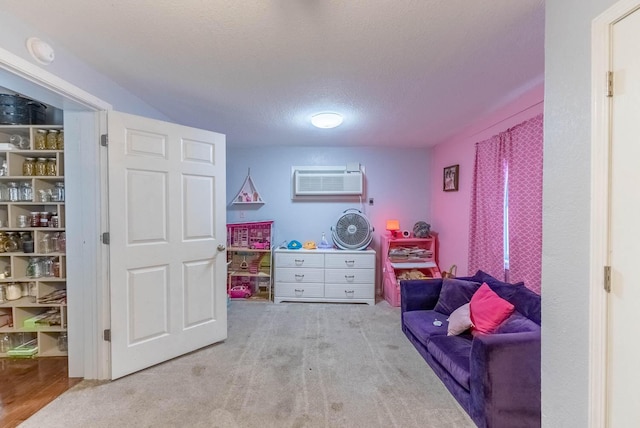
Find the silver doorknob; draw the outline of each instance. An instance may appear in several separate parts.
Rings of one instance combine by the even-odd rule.
[[[224,245],[220,244],[217,246],[217,250],[219,251],[223,251],[227,249],[226,248]]]

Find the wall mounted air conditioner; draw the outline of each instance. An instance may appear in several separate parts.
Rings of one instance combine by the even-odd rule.
[[[363,172],[360,168],[360,164],[350,164],[346,166],[325,166],[317,167],[313,166],[292,168],[292,176],[293,196],[320,196],[343,195],[363,195],[364,181]]]

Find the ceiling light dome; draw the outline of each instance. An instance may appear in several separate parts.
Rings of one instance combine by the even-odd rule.
[[[343,118],[340,114],[333,112],[324,112],[316,114],[311,117],[311,123],[316,127],[325,129],[334,128],[338,126],[343,122]]]

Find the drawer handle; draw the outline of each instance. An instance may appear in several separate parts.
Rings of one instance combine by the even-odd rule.
[[[304,289],[294,289],[294,293],[295,291],[296,296],[301,295],[304,293]]]
[[[348,281],[353,281],[355,277],[355,275],[345,275],[345,279]]]
[[[304,274],[296,274],[294,275],[296,279],[297,280],[302,280],[304,278]]]
[[[350,267],[351,267],[355,264],[355,260],[345,260],[345,264]]]
[[[349,297],[350,294],[352,298],[355,292],[355,290],[345,290],[345,294]]]
[[[295,264],[298,265],[302,265],[304,263],[304,259],[294,259]]]

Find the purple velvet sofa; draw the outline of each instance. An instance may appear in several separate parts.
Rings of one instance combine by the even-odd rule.
[[[521,283],[512,285],[500,281],[479,270],[473,277],[458,278],[452,283],[450,279],[406,280],[400,282],[401,298],[402,330],[421,355],[477,425],[482,428],[541,427],[541,421],[541,300],[539,295],[529,290]],[[492,334],[471,334],[467,332],[457,336],[447,336],[448,312],[469,301],[474,292],[485,281],[494,292],[515,306],[515,312]],[[442,326],[433,325],[435,320],[442,321]]]

